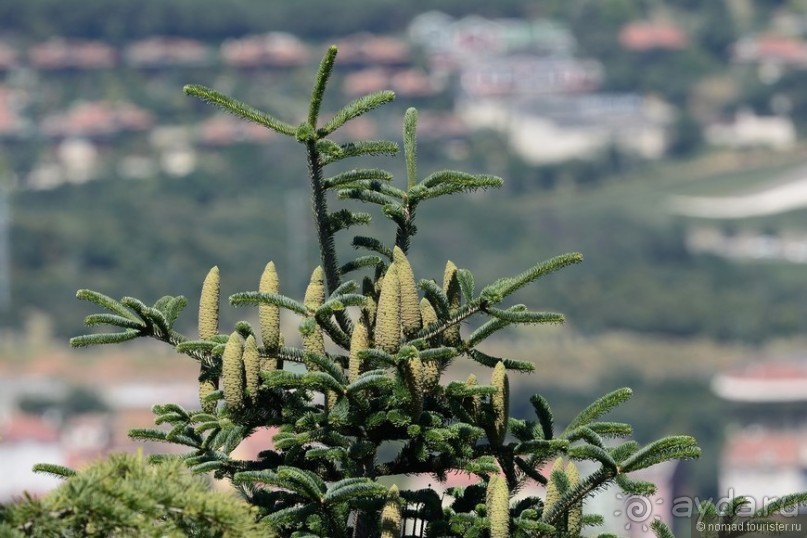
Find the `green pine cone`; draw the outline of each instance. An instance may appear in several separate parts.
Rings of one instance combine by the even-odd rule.
[[[460,307],[461,290],[457,276],[457,267],[453,262],[448,261],[444,270],[443,289],[449,302],[449,306],[452,311]],[[454,324],[446,329],[443,334],[447,345],[452,346],[457,346],[460,342],[460,324]]]
[[[321,266],[317,266],[312,273],[309,284],[304,295],[304,305],[310,309],[315,310],[323,304],[325,299],[325,293],[324,272]]]
[[[387,270],[382,285],[376,315],[376,322],[374,334],[375,345],[388,353],[393,354],[397,352],[400,346],[401,302],[397,265],[393,262]]]
[[[424,366],[424,384],[427,390],[432,390],[439,385],[440,377],[441,373],[439,364],[435,361],[428,361]],[[438,319],[436,312],[430,302],[424,297],[420,302],[420,313],[423,327],[427,327],[431,324],[436,323]],[[438,345],[435,338],[429,340],[430,344]]]
[[[569,509],[567,521],[567,530],[570,535],[575,536],[579,536],[582,528],[583,504],[581,500]],[[574,487],[578,485],[580,481],[579,471],[574,463],[570,461],[567,465],[565,471],[568,478],[569,486]]]
[[[414,417],[418,417],[423,409],[424,393],[424,367],[420,358],[416,356],[408,360],[405,366],[405,382],[410,393],[412,402],[412,410]]]
[[[423,383],[424,391],[431,392],[439,386],[440,379],[441,375],[440,368],[437,362],[438,361],[430,360],[423,364]]]
[[[282,359],[278,358],[268,357],[261,357],[260,362],[260,371],[271,371],[283,368],[283,363]],[[284,338],[282,334],[280,334],[278,340],[278,350],[284,346]]]
[[[362,307],[362,316],[366,321],[368,328],[374,326],[376,321],[377,304],[375,300],[372,296],[365,295],[367,301],[364,307]]]
[[[486,500],[487,515],[490,523],[490,538],[509,538],[509,525],[510,521],[509,506],[509,492],[506,480],[503,476],[496,474],[491,476],[487,487]]]
[[[304,305],[308,308],[313,311],[317,309],[324,303],[325,297],[324,271],[318,266],[313,272],[304,297]],[[319,355],[325,355],[325,345],[323,332],[319,324],[315,322],[312,329],[302,336],[303,345],[303,349],[307,352]],[[314,365],[310,364],[305,365],[310,369],[315,369]]]
[[[506,435],[509,418],[509,383],[507,374],[503,362],[499,361],[493,371],[491,385],[496,389],[496,393],[491,395],[491,402],[494,420],[493,429],[495,439],[491,440],[497,445],[501,445],[504,441]]]
[[[560,499],[560,493],[557,482],[552,479],[551,474],[546,489],[546,496],[544,502],[544,511],[545,513],[551,509]],[[553,462],[552,473],[557,472],[564,472],[563,460],[560,456]]]
[[[465,403],[464,405],[469,414],[475,419],[478,419],[481,406],[481,396],[477,395],[471,397],[470,402],[466,405]],[[478,385],[478,381],[476,376],[474,374],[470,374],[466,380],[465,385],[468,387],[470,387]]]
[[[350,344],[348,376],[349,382],[354,382],[361,372],[361,361],[358,356],[359,352],[369,348],[369,332],[363,320],[355,324]]]
[[[271,353],[277,350],[279,346],[280,328],[280,324],[279,307],[274,305],[259,304],[259,323],[262,342],[267,352]],[[259,293],[279,293],[279,282],[277,273],[273,262],[269,262],[266,266],[262,274],[259,285]]]
[[[239,408],[243,405],[244,389],[243,348],[242,339],[238,332],[233,332],[230,336],[224,350],[222,361],[222,382],[225,401],[230,408]]]
[[[436,312],[430,302],[424,297],[420,302],[420,309],[422,324],[425,327],[437,322],[438,318]]]
[[[200,298],[198,321],[199,338],[203,339],[210,339],[218,334],[219,326],[220,279],[219,268],[215,265],[208,273],[203,283]]]
[[[199,387],[198,392],[201,409],[206,413],[211,414],[215,412],[216,406],[216,401],[205,401],[210,394],[218,389],[218,380],[207,376],[207,374],[202,373],[199,378]]]
[[[399,491],[396,485],[392,485],[389,489],[384,506],[381,513],[381,538],[399,538],[401,534],[402,515],[401,508],[401,503]]]
[[[246,394],[254,400],[257,395],[260,379],[260,359],[259,352],[256,340],[253,335],[249,335],[245,342],[243,352],[244,374]]]
[[[406,339],[411,339],[422,329],[421,312],[419,298],[413,270],[404,253],[399,247],[395,246],[393,252],[393,259],[398,271],[398,277],[400,288],[401,314],[401,323],[403,334]]]

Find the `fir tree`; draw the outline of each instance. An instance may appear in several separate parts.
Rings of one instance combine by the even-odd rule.
[[[255,520],[256,509],[225,493],[210,492],[205,480],[193,476],[180,461],[171,461],[156,465],[147,464],[142,455],[117,454],[104,461],[96,463],[79,473],[55,465],[39,465],[36,470],[60,475],[66,479],[58,488],[41,499],[26,497],[0,511],[0,536],[49,538],[60,537],[110,537],[155,538],[188,536],[211,537],[272,536],[271,529]]]
[[[333,165],[354,157],[397,154],[396,142],[367,139],[338,145],[329,136],[348,122],[394,99],[386,90],[355,99],[326,121],[320,119],[321,102],[336,58],[335,47],[326,53],[315,79],[307,117],[297,126],[198,84],[184,87],[186,93],[299,142],[307,160],[321,264],[314,269],[302,303],[283,294],[274,263],[268,262],[257,290],[233,294],[228,301],[235,307],[258,306],[259,328],[242,321],[222,335],[219,325],[219,270],[213,267],[202,286],[197,337],[184,336],[173,327],[187,300],[167,295],[151,306],[129,296],[117,301],[98,292],[83,289],[76,295],[107,310],[87,317],[87,325],[109,324],[122,330],[73,338],[72,346],[116,343],[147,336],[166,342],[199,364],[199,410],[169,404],[155,405],[156,424],[170,427],[131,430],[131,438],[185,445],[188,450],[181,458],[194,472],[229,479],[279,536],[344,538],[401,536],[485,537],[578,536],[603,519],[584,511],[585,500],[594,492],[614,482],[628,494],[651,494],[655,485],[631,478],[631,473],[668,460],[696,458],[701,453],[693,437],[669,436],[644,446],[630,440],[631,426],[601,418],[632,395],[627,387],[598,398],[564,428],[556,428],[550,407],[541,395],[531,397],[535,420],[516,419],[509,415],[509,374],[534,370],[530,362],[492,356],[478,349],[486,339],[509,325],[560,324],[564,316],[505,302],[514,292],[544,276],[583,260],[579,253],[562,254],[477,289],[472,272],[447,261],[442,281],[416,278],[406,255],[416,234],[415,217],[420,205],[433,198],[501,186],[501,178],[446,170],[419,176],[416,159],[417,111],[409,108],[403,120],[403,155],[406,168],[406,187],[395,186],[391,173],[377,168],[363,168],[330,174]],[[370,222],[370,215],[346,209],[331,211],[328,203],[330,194],[376,206],[395,224],[395,236],[388,241],[358,234],[351,243],[361,254],[343,264],[338,260],[334,241],[340,231]],[[439,480],[456,471],[476,476],[475,485],[449,489],[449,498],[442,499],[431,489],[408,491],[402,482],[390,488],[381,484],[408,474],[429,473]],[[235,460],[230,455],[242,440],[261,427],[279,428],[272,444],[253,461]],[[455,360],[470,360],[490,368],[490,384],[482,384],[472,375],[466,381],[442,379],[445,369]],[[280,308],[298,316],[302,348],[286,346],[278,324]],[[530,480],[546,486],[545,495],[511,502],[511,496]],[[477,328],[465,336],[459,325],[471,317],[481,318]],[[584,477],[572,461],[593,462],[595,470]],[[398,447],[393,457],[383,456],[381,445]],[[660,537],[671,533],[659,522],[653,526]],[[547,476],[543,469],[551,461],[557,462]],[[789,503],[805,502],[800,495]]]

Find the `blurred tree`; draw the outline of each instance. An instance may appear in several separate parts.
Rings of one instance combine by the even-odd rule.
[[[157,465],[147,464],[142,455],[118,454],[76,473],[57,466],[41,465],[40,472],[52,472],[66,477],[64,483],[54,491],[40,499],[27,496],[12,504],[0,507],[0,536],[11,538],[22,537],[46,538],[71,536],[92,537],[142,537],[155,538],[192,536],[201,538],[210,537],[272,536],[271,530],[255,521],[255,511],[234,496],[219,492],[211,492],[203,479],[192,476],[178,460]]]

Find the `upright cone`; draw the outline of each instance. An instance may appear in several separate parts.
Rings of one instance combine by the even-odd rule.
[[[450,309],[453,310],[459,308],[461,301],[461,290],[457,276],[457,267],[453,262],[448,261],[444,271],[443,290],[448,300]],[[461,337],[459,324],[454,324],[446,329],[443,334],[446,344],[450,346],[457,346],[460,342]]]
[[[393,354],[397,352],[400,346],[401,306],[400,288],[397,267],[395,263],[389,266],[384,277],[377,308],[375,329],[374,334],[376,347],[380,348],[386,352]]]
[[[389,490],[381,514],[381,538],[400,538],[401,534],[402,515],[401,506],[401,501],[397,485],[392,485]]]
[[[510,520],[509,511],[509,492],[506,480],[503,476],[496,474],[491,476],[487,489],[486,500],[487,515],[490,523],[490,538],[509,538],[509,524]]]
[[[401,326],[404,337],[408,339],[413,338],[422,328],[421,312],[417,288],[413,271],[404,253],[399,247],[395,246],[393,250],[393,259],[397,270],[400,289],[401,315]]]
[[[504,364],[500,361],[493,370],[491,384],[497,391],[491,395],[491,403],[493,414],[493,429],[494,439],[491,440],[497,445],[501,445],[504,441],[506,436],[509,418],[509,382]]]
[[[218,334],[219,326],[220,279],[220,275],[218,267],[214,266],[208,273],[203,283],[200,298],[198,324],[199,337],[202,339],[210,339]]]
[[[275,352],[279,346],[280,326],[279,307],[275,305],[259,304],[259,323],[262,342],[267,352]],[[274,262],[269,262],[266,266],[262,274],[259,285],[259,293],[271,293],[275,294],[279,293],[279,282]]]
[[[238,332],[233,332],[230,336],[224,350],[222,358],[222,382],[225,401],[230,408],[240,408],[243,404],[244,391],[243,368],[243,344],[242,338]]]
[[[254,400],[257,396],[260,379],[260,359],[259,352],[256,340],[254,336],[250,334],[244,343],[243,356],[245,387],[247,396]]]
[[[324,271],[318,266],[313,272],[304,297],[304,305],[311,310],[314,311],[320,307],[324,302],[325,294]],[[303,334],[303,347],[306,352],[322,355],[325,355],[325,348],[323,331],[315,319],[307,334]],[[306,364],[311,369],[315,368],[310,364]]]

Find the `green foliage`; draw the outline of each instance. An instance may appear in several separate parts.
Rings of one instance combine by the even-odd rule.
[[[326,179],[324,171],[335,162],[355,156],[394,153],[398,144],[388,141],[333,142],[328,136],[346,122],[388,101],[392,95],[384,92],[357,99],[321,127],[318,114],[335,59],[335,47],[326,53],[315,79],[307,118],[295,129],[226,96],[195,86],[188,93],[297,140],[307,161],[320,259],[301,303],[280,294],[275,266],[268,264],[257,292],[238,293],[229,298],[232,305],[258,305],[261,328],[257,335],[246,322],[239,322],[228,338],[211,329],[218,318],[218,270],[203,287],[200,314],[200,340],[191,340],[173,330],[179,298],[167,297],[150,307],[131,297],[116,301],[95,292],[80,291],[80,296],[113,313],[89,318],[125,330],[75,338],[72,345],[79,346],[144,336],[167,342],[200,363],[200,410],[187,410],[173,404],[154,406],[157,428],[132,430],[131,437],[166,442],[190,448],[180,458],[194,471],[229,479],[280,536],[367,537],[395,531],[398,517],[418,522],[428,536],[577,536],[584,525],[600,519],[583,511],[586,498],[595,491],[614,482],[630,492],[650,491],[651,485],[631,480],[628,473],[668,460],[698,458],[700,450],[691,436],[669,436],[643,446],[624,438],[631,433],[630,425],[599,420],[632,395],[629,389],[614,390],[589,405],[557,435],[549,403],[538,394],[531,399],[538,422],[511,419],[508,371],[531,371],[530,363],[487,355],[477,347],[504,326],[563,322],[562,316],[502,303],[521,288],[583,259],[579,253],[556,256],[477,290],[472,272],[447,261],[441,285],[430,279],[416,279],[406,255],[416,231],[415,212],[421,202],[446,195],[500,186],[499,177],[441,170],[418,180],[415,141],[417,114],[410,110],[403,119],[406,190],[392,186],[392,175],[374,170],[343,172]],[[344,229],[367,222],[367,215],[328,209],[328,193],[377,205],[396,230],[394,242],[357,235],[352,244],[377,254],[340,265],[334,239]],[[399,490],[400,500],[379,479],[428,472],[441,481],[458,470],[476,476],[473,486],[451,489],[445,510],[434,490]],[[492,368],[490,385],[479,385],[475,378],[443,384],[439,380],[453,360],[469,359]],[[278,428],[272,444],[253,461],[232,459],[231,452],[257,428]],[[275,316],[281,307],[300,317],[301,348],[284,345]],[[547,496],[510,504],[510,496],[529,481],[548,485]],[[480,328],[464,338],[460,324],[471,317],[482,318]],[[584,477],[567,460],[590,461],[596,470]],[[361,284],[344,278],[346,273],[371,268]],[[548,477],[542,469],[552,460],[556,463]]]
[[[0,510],[0,535],[11,537],[39,537],[44,538],[73,536],[92,537],[230,537],[271,535],[271,530],[264,524],[256,522],[255,510],[232,495],[210,492],[205,481],[192,475],[178,459],[156,465],[148,464],[141,455],[120,454],[93,465],[78,473],[58,466],[39,466],[39,471],[52,473],[66,478],[57,489],[41,499],[26,497]]]

